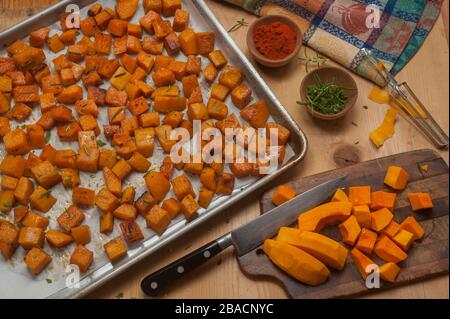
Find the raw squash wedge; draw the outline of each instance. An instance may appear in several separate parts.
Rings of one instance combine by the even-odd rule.
[[[378,232],[382,230],[388,226],[392,220],[393,218],[393,214],[387,208],[383,208],[373,213],[372,214],[372,224],[371,228],[376,231]]]
[[[327,280],[330,275],[330,272],[324,264],[309,254],[298,248],[285,243],[269,239],[264,242],[263,249],[271,261],[281,269],[296,279],[306,284],[313,286],[319,285]]]
[[[356,248],[351,249],[351,254],[354,261],[363,279],[366,279],[369,274],[370,274],[369,269],[368,267],[372,265],[376,265],[374,261],[373,261],[359,250]]]
[[[384,179],[384,183],[392,188],[396,190],[402,190],[406,188],[408,182],[409,176],[409,175],[402,167],[396,166],[389,166],[386,174]]]
[[[424,236],[425,232],[423,228],[422,227],[413,216],[409,216],[401,223],[400,228],[408,231],[409,232],[413,234],[413,236],[414,240],[418,240],[422,238]]]
[[[339,243],[330,238],[320,234],[312,232],[306,231],[299,231],[298,240],[295,242],[287,242],[301,249],[310,254],[322,262],[329,267],[339,270],[341,270],[344,268],[347,258],[348,250]]]
[[[352,204],[349,202],[332,202],[321,205],[301,214],[298,218],[299,229],[305,231],[319,232],[328,225],[344,221],[350,216],[352,208]]]
[[[355,216],[352,215],[342,223],[339,226],[340,231],[343,239],[342,238],[343,242],[349,245],[353,246],[356,242],[358,238],[361,231],[361,228]]]
[[[280,227],[279,231],[275,240],[287,243],[291,245],[298,246],[300,243],[300,234],[303,232],[298,229],[289,227]]]
[[[348,197],[344,190],[340,189],[337,189],[331,200],[333,202],[349,202]]]
[[[387,262],[389,263],[384,264],[380,267],[379,268],[379,272],[382,279],[386,281],[391,283],[395,282],[396,279],[400,271],[400,267],[396,264],[391,262]]]
[[[374,247],[374,251],[376,255],[385,261],[388,262],[398,263],[406,259],[408,256],[401,248],[385,235],[380,235],[378,240]]]

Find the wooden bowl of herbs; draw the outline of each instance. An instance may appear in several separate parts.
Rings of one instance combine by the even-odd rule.
[[[323,120],[335,120],[343,117],[352,109],[356,102],[358,97],[358,90],[356,82],[348,72],[336,67],[321,67],[308,73],[301,83],[300,90],[301,101],[296,103],[306,107],[309,113],[314,117]]]

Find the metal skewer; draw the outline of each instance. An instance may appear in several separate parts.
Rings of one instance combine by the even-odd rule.
[[[393,103],[398,107],[411,123],[417,127],[439,148],[447,148],[449,144],[449,137],[436,121],[420,100],[405,81],[399,84],[396,80],[379,60],[373,56],[370,50],[362,48],[363,56],[381,78],[384,83],[384,88],[387,89],[391,97]]]

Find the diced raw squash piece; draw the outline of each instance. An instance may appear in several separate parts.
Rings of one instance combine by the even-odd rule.
[[[278,206],[288,201],[293,198],[297,195],[297,191],[285,185],[279,185],[275,191],[272,196],[272,202],[277,206]]]
[[[371,228],[377,232],[381,231],[389,225],[393,218],[393,214],[387,208],[383,208],[379,210],[372,213],[372,224]]]
[[[330,275],[330,272],[324,264],[314,257],[306,252],[298,248],[283,242],[267,239],[264,243],[263,250],[272,262],[291,276],[300,281],[311,286],[315,286],[324,283]]]
[[[375,254],[382,259],[387,262],[392,262],[397,263],[402,261],[407,258],[407,254],[394,242],[386,236],[382,234],[379,237],[375,245],[374,250]]]
[[[372,253],[374,247],[377,240],[378,235],[374,232],[366,228],[362,228],[358,241],[357,240],[356,248],[368,255]]]
[[[334,202],[321,205],[301,214],[298,218],[299,229],[306,231],[319,232],[328,225],[344,221],[345,220],[350,217],[352,206],[351,202]]]
[[[119,236],[111,240],[104,245],[104,249],[110,262],[115,262],[124,257],[127,253],[127,248],[125,243],[122,238]]]
[[[39,248],[33,247],[33,248],[29,250],[24,259],[24,261],[30,271],[35,275],[37,275],[42,272],[43,269],[52,261],[52,257],[46,253],[46,252]]]
[[[349,187],[349,201],[354,205],[370,205],[371,201],[371,186],[352,186],[354,187]]]
[[[404,230],[405,229],[400,229],[395,236],[392,237],[392,240],[401,248],[405,251],[409,249],[412,244],[414,240],[414,235],[408,231]]]
[[[392,219],[388,226],[383,229],[382,228],[382,233],[386,235],[390,238],[392,239],[399,231],[401,228],[401,227],[398,223],[393,220]]]
[[[153,230],[159,235],[161,235],[167,228],[170,223],[171,219],[170,214],[164,209],[157,205],[154,205],[147,214],[145,218],[147,223],[147,227],[151,228]]]
[[[349,245],[353,246],[356,242],[358,238],[361,231],[361,228],[355,216],[351,215],[349,218],[339,225],[339,227],[343,240],[343,242]]]
[[[396,264],[392,262],[389,262],[384,264],[379,268],[379,272],[382,279],[388,282],[393,283],[395,282],[398,275],[400,271],[400,267]]]
[[[391,211],[393,211],[397,195],[395,193],[391,193],[382,191],[375,191],[377,192],[372,192],[371,196],[371,200],[370,207],[373,210],[378,210],[382,208],[386,208],[390,210]]]
[[[408,193],[408,197],[410,201],[412,210],[415,211],[423,210],[433,208],[433,205],[431,197],[429,193]]]
[[[351,253],[352,257],[359,271],[362,278],[366,280],[367,276],[375,270],[377,266],[374,261],[373,261],[368,257],[356,248],[352,248]]]
[[[366,228],[371,228],[372,222],[372,216],[368,205],[359,205],[357,206],[353,206],[352,211],[352,213],[356,218],[360,226]]]
[[[30,197],[30,205],[32,209],[35,209],[44,213],[49,211],[53,206],[56,202],[57,200],[56,198],[52,196],[51,191],[44,188],[40,186],[37,186],[33,192]]]
[[[420,239],[424,236],[425,232],[423,228],[422,227],[413,216],[409,216],[401,223],[400,227],[405,230],[413,234],[413,238],[414,240],[418,240]]]

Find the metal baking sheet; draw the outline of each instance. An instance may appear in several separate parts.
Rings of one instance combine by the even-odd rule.
[[[173,220],[167,231],[160,237],[146,227],[143,218],[137,218],[145,236],[144,240],[129,247],[127,256],[113,265],[107,259],[103,251],[103,244],[120,234],[117,220],[114,232],[108,236],[100,233],[98,229],[99,213],[96,208],[85,209],[87,223],[92,229],[92,242],[86,246],[94,252],[94,262],[87,273],[83,275],[77,287],[66,288],[66,282],[71,283],[71,274],[67,267],[73,247],[62,249],[44,248],[53,256],[53,261],[49,267],[37,276],[30,275],[23,262],[24,250],[19,247],[10,261],[0,261],[0,283],[15,283],[11,285],[0,285],[0,298],[75,298],[84,296],[127,269],[185,233],[196,227],[259,188],[302,160],[307,150],[307,139],[303,133],[231,38],[218,21],[203,0],[183,1],[183,7],[189,11],[191,16],[191,26],[196,30],[214,31],[216,35],[216,47],[224,52],[230,64],[241,68],[245,75],[247,84],[253,89],[253,100],[263,99],[268,102],[271,113],[271,120],[290,128],[291,136],[287,149],[285,162],[279,169],[271,174],[258,179],[254,178],[236,179],[236,185],[233,194],[229,196],[216,196],[207,210],[201,209],[198,217],[189,223],[181,216]],[[88,5],[96,1],[88,0],[63,1],[0,34],[0,56],[6,56],[5,47],[17,39],[27,37],[30,31],[49,25],[51,29],[50,36],[60,31],[59,18],[65,11],[68,4],[77,4],[81,9],[80,13],[82,18],[86,16]],[[52,193],[57,195],[58,203],[45,215],[50,217],[50,228],[57,228],[56,218],[71,202],[71,192],[64,190],[61,184],[52,188]],[[81,186],[97,190],[104,186],[102,173],[92,174],[80,172]],[[127,178],[125,185],[134,185],[138,197],[146,190],[142,174],[134,173]],[[60,142],[53,130],[50,143],[59,149],[78,148],[76,143]],[[154,164],[160,163],[164,155],[156,149],[150,161]],[[99,124],[107,123],[106,108],[100,108]],[[137,23],[144,12],[140,1],[139,9],[131,21]],[[40,116],[37,109],[25,123],[35,122]],[[114,8],[115,0],[100,0],[104,6]],[[205,98],[210,87],[203,79],[201,83]],[[59,55],[46,50],[47,62]],[[239,113],[228,98],[226,102],[231,112]],[[190,176],[195,190],[199,184],[197,177]],[[5,157],[4,145],[0,144],[0,159]],[[182,60],[186,58],[181,54],[175,58]],[[204,68],[208,59],[202,59]],[[109,82],[101,86],[105,88],[109,87]],[[146,80],[151,83],[150,76]],[[19,122],[17,126],[25,124]],[[107,140],[100,135],[100,139]]]

